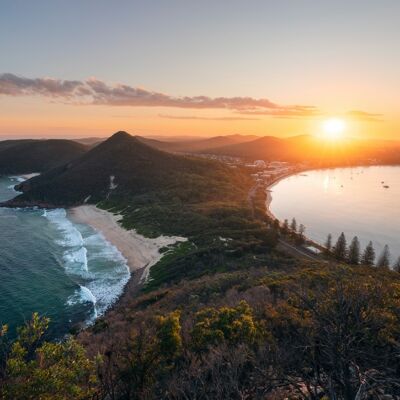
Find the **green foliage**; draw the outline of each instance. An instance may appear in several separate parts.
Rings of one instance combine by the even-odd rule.
[[[389,269],[390,267],[390,253],[388,245],[385,245],[383,250],[381,254],[378,259],[377,263],[377,267],[380,268],[384,268]]]
[[[330,234],[328,234],[326,241],[324,245],[324,252],[327,256],[328,255],[331,253],[332,249],[332,235]]]
[[[360,262],[360,244],[357,236],[355,236],[352,241],[349,247],[348,256],[348,262],[353,265],[358,265]]]
[[[372,267],[374,265],[375,257],[375,250],[374,250],[372,242],[370,241],[365,249],[365,250],[362,256],[361,263],[363,265]]]
[[[343,232],[342,232],[338,239],[334,248],[334,249],[333,253],[336,259],[340,261],[344,261],[346,259],[347,255],[347,244],[345,236]]]
[[[43,342],[43,336],[48,326],[49,319],[40,317],[36,312],[30,322],[19,330],[18,337],[12,345],[6,364],[6,374],[3,388],[1,393],[4,399],[33,399],[41,399],[45,400],[56,399],[88,399],[96,393],[96,364],[87,358],[84,349],[74,339],[70,338],[63,342],[57,343]]]
[[[238,306],[230,308],[228,307],[223,307],[219,309],[211,308],[204,309],[198,312],[195,317],[195,324],[191,333],[194,347],[199,350],[205,349],[210,345],[214,345],[223,341],[226,341],[231,344],[236,344],[240,342],[251,343],[255,340],[257,333],[257,327],[253,317],[252,310],[245,301],[241,301]]]
[[[173,357],[179,354],[181,350],[182,346],[181,330],[180,319],[180,311],[175,311],[166,316],[161,316],[157,318],[158,326],[157,335],[159,342],[159,349],[164,357]]]

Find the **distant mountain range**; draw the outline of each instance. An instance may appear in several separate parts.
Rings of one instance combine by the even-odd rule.
[[[400,142],[396,142],[373,140],[360,140],[348,138],[336,141],[331,141],[309,135],[304,135],[285,138],[280,138],[269,136],[259,138],[248,142],[221,146],[206,150],[212,154],[239,157],[251,160],[260,159],[268,161],[278,160],[278,161],[301,162],[306,162],[316,166],[343,165],[361,163],[375,159],[379,162],[384,163],[396,163],[400,162]]]
[[[205,154],[236,157],[251,161],[258,159],[269,161],[307,162],[319,166],[344,165],[362,163],[376,159],[377,163],[400,163],[400,142],[380,140],[363,140],[347,138],[336,142],[322,139],[309,135],[303,135],[286,138],[280,138],[272,136],[259,137],[254,135],[237,135],[220,136],[191,140],[165,140],[136,136],[139,141],[152,147],[166,152],[181,153]],[[86,139],[82,142],[93,145],[100,142],[97,137],[92,140]]]
[[[94,167],[99,172],[103,171],[103,164],[111,167],[105,171],[106,176],[101,179],[110,179],[112,166],[118,170],[122,169],[125,162],[126,171],[146,166],[146,171],[150,171],[149,166],[154,167],[153,174],[163,176],[165,172],[156,168],[184,162],[194,164],[193,160],[172,157],[172,152],[176,155],[182,154],[227,156],[236,157],[251,161],[258,159],[307,163],[311,166],[340,166],[369,163],[396,164],[400,163],[400,143],[395,141],[349,139],[332,142],[307,135],[282,138],[271,136],[259,137],[252,135],[231,135],[191,140],[165,141],[120,133],[111,139],[105,140],[101,138],[86,138],[74,140],[12,140],[0,141],[0,174],[20,174],[34,172],[44,172],[59,168],[56,172],[70,179],[72,172],[79,171],[85,177],[86,166]],[[123,136],[130,139],[127,149],[116,146]],[[77,191],[75,200],[84,195]],[[93,182],[101,178],[93,174]],[[111,145],[119,148],[109,149]],[[145,182],[139,183],[144,187]]]
[[[71,205],[80,204],[87,202],[94,203],[108,199],[123,198],[133,194],[137,195],[154,191],[165,190],[174,190],[198,192],[187,196],[192,199],[209,196],[213,200],[213,192],[217,193],[216,187],[228,186],[232,179],[243,179],[243,174],[222,164],[208,160],[173,154],[156,149],[146,144],[146,140],[132,136],[125,132],[118,132],[108,139],[65,164],[44,172],[39,176],[31,179],[19,185],[18,190],[25,192],[13,200],[13,204]]]
[[[58,139],[40,140],[31,140],[12,140],[0,141],[0,174],[21,174],[35,172],[42,172],[67,163],[85,153],[89,149],[84,145],[71,140]]]

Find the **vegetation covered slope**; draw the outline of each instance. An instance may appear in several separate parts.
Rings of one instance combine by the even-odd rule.
[[[193,278],[207,273],[253,265],[260,265],[274,257],[270,251],[276,243],[276,235],[268,226],[264,211],[265,193],[260,193],[253,205],[249,205],[248,194],[254,183],[248,172],[239,168],[231,168],[221,163],[203,159],[179,156],[157,150],[146,145],[126,133],[119,132],[71,163],[47,172],[19,185],[24,193],[7,204],[24,205],[64,206],[91,203],[123,216],[122,225],[128,229],[134,229],[147,236],[157,236],[161,234],[178,235],[188,238],[188,242],[169,252],[158,265],[152,268],[151,288],[170,282],[175,282],[185,277]]]
[[[298,400],[335,399],[340,400],[397,399],[400,395],[399,363],[400,307],[400,274],[388,270],[359,266],[317,265],[298,265],[290,269],[263,267],[209,276],[160,289],[147,294],[129,296],[129,291],[118,305],[92,327],[78,336],[78,343],[72,339],[59,343],[43,343],[43,329],[48,321],[34,316],[32,321],[20,331],[20,337],[11,347],[8,358],[0,369],[0,394],[6,399],[109,399],[113,400],[140,399],[229,399]],[[7,348],[4,330],[0,338],[0,347]]]
[[[21,199],[35,199],[38,194],[57,200],[51,189],[65,183],[68,188],[67,197],[76,185],[95,180],[89,201],[123,216],[123,225],[151,236],[163,233],[185,235],[189,241],[166,251],[165,257],[151,269],[151,279],[141,292],[137,292],[134,279],[130,281],[120,302],[91,328],[79,334],[75,340],[47,344],[43,339],[47,320],[35,315],[14,344],[7,343],[5,327],[0,333],[0,395],[7,399],[155,399],[332,399],[345,400],[383,398],[387,399],[400,397],[399,361],[400,313],[400,274],[387,268],[341,265],[330,256],[313,263],[292,259],[274,247],[280,234],[284,241],[283,229],[265,216],[265,192],[257,191],[250,205],[248,194],[253,182],[244,170],[225,167],[217,163],[175,156],[152,149],[126,134],[119,133],[67,167],[55,169],[29,182]],[[72,204],[78,203],[88,193],[79,188],[66,199]],[[143,174],[148,179],[141,185]]]
[[[315,263],[288,268],[265,267],[216,275],[166,288],[138,297],[125,297],[118,307],[79,338],[91,354],[96,355],[99,348],[107,349],[102,378],[102,389],[107,393],[117,393],[114,399],[157,399],[287,399],[337,399],[354,400],[358,392],[361,399],[398,398],[400,391],[398,338],[400,333],[400,274],[388,270],[366,267],[353,267]]]
[[[20,174],[46,171],[61,165],[63,165],[84,154],[87,150],[86,146],[70,140],[56,139],[50,139],[48,140],[9,140],[0,142],[0,174],[4,175],[9,174]]]
[[[221,164],[208,161],[173,155],[147,146],[134,137],[124,132],[118,132],[109,139],[67,164],[49,171],[20,186],[24,194],[16,198],[16,201],[41,202],[56,205],[74,205],[86,202],[95,203],[108,199],[120,199],[153,191],[180,190],[181,196],[212,199],[219,196],[218,191],[222,190],[229,196],[230,192],[235,192],[235,182],[244,179],[244,175],[234,171],[228,171],[227,167]],[[194,197],[193,191],[197,191]]]

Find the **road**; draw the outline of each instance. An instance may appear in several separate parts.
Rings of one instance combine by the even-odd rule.
[[[295,257],[300,258],[304,258],[308,260],[317,261],[321,261],[321,258],[317,255],[315,255],[303,248],[290,244],[284,240],[279,238],[278,242],[278,246],[287,253]]]
[[[281,238],[278,241],[278,245],[281,249],[281,250],[294,257],[308,260],[317,261],[321,261],[321,257],[315,255],[309,251],[299,246],[292,245],[285,240]],[[254,198],[260,186],[257,182],[248,192],[248,203],[251,208],[253,216],[254,218]]]

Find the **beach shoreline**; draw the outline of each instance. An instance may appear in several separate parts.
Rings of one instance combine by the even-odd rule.
[[[280,182],[285,179],[298,174],[305,172],[307,170],[297,170],[295,171],[291,171],[284,174],[274,179],[269,183],[267,184],[265,188],[266,194],[265,209],[266,215],[270,218],[274,220],[277,219],[275,215],[272,212],[270,207],[273,199],[272,194],[272,188],[278,184]]]
[[[175,236],[160,236],[156,238],[147,238],[139,234],[134,230],[128,230],[122,227],[119,222],[123,217],[99,208],[93,205],[82,205],[80,206],[68,209],[68,215],[74,222],[86,224],[90,226],[98,232],[102,234],[106,240],[117,248],[126,260],[130,271],[135,277],[134,281],[138,284],[142,284],[148,281],[151,267],[161,260],[163,254],[160,249],[188,240],[186,238]]]

